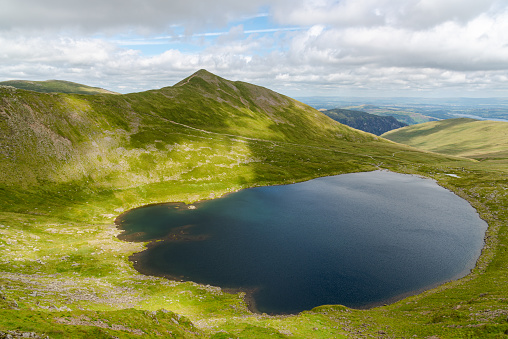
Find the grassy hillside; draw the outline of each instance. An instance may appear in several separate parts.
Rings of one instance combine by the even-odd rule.
[[[204,71],[200,71],[177,85],[159,90],[121,96],[109,95],[82,96],[78,95],[48,94],[8,89],[3,89],[0,125],[3,131],[1,139],[3,161],[0,165],[0,182],[10,186],[15,183],[26,186],[38,185],[42,181],[53,183],[66,183],[85,180],[88,186],[121,188],[178,179],[181,175],[194,172],[199,176],[205,173],[212,175],[216,172],[214,158],[221,154],[217,161],[221,163],[238,162],[238,166],[251,163],[262,163],[268,154],[257,149],[256,145],[277,142],[289,145],[295,143],[317,147],[322,145],[322,138],[326,138],[330,144],[354,153],[357,147],[373,142],[385,144],[376,137],[334,122],[319,112],[301,103],[263,88],[239,82],[230,82]],[[192,142],[196,148],[191,158],[187,154],[180,157],[180,147],[188,152],[187,142]],[[366,156],[354,156],[361,164]],[[360,165],[353,165],[350,169],[354,170]]]
[[[87,94],[119,94],[117,93],[100,88],[96,87],[92,87],[80,84],[67,81],[57,80],[38,81],[16,80],[11,80],[9,81],[0,82],[0,86],[10,86],[15,88],[28,90],[45,93],[64,93]]]
[[[407,124],[400,122],[391,116],[380,116],[364,112],[342,109],[330,109],[322,112],[327,116],[336,121],[351,127],[370,133],[377,135],[380,135],[391,130],[407,126]]]
[[[499,338],[508,329],[507,278],[507,178],[506,167],[493,168],[487,160],[483,162],[425,152],[391,142],[337,123],[310,107],[264,88],[240,82],[231,82],[204,71],[200,71],[172,87],[128,95],[108,95],[48,94],[3,87],[0,94],[0,338],[6,333],[56,338],[133,338],[144,337],[233,338],[430,337],[448,338],[483,337]],[[127,209],[151,203],[181,201],[188,203],[213,198],[247,187],[295,182],[321,176],[376,169],[385,169],[431,177],[469,201],[490,225],[483,254],[471,275],[393,304],[366,310],[354,310],[339,306],[324,306],[292,316],[269,316],[249,312],[243,294],[229,294],[216,287],[141,275],[133,269],[128,256],[142,250],[145,244],[118,241],[114,219]]]
[[[462,156],[471,158],[508,157],[508,123],[495,121],[481,121],[465,118],[460,118],[422,124],[407,127],[385,133],[383,137],[399,143],[405,144],[425,150],[451,155]]]

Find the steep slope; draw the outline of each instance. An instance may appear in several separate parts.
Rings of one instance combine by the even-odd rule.
[[[0,82],[0,86],[9,86],[20,89],[28,90],[45,93],[64,93],[87,94],[119,94],[114,92],[100,88],[96,87],[92,87],[72,82],[59,80],[36,81],[18,80],[12,80],[8,81]]]
[[[201,70],[172,87],[167,87],[157,91],[151,91],[127,96],[132,103],[134,110],[144,104],[156,105],[156,115],[161,118],[167,119],[220,133],[232,133],[254,138],[264,138],[283,141],[301,141],[321,143],[322,136],[342,141],[356,141],[361,142],[374,140],[373,136],[353,130],[340,124],[330,124],[330,120],[322,114],[309,106],[265,88],[237,81],[232,82],[212,74],[205,70]]]
[[[359,111],[348,110],[344,109],[330,109],[322,112],[327,116],[336,121],[356,129],[377,135],[380,135],[391,130],[407,126],[407,124],[400,122],[391,116],[381,116]]]
[[[508,157],[508,123],[495,121],[482,121],[466,118],[452,119],[409,126],[383,134],[382,136],[393,141],[405,144],[425,150],[451,155],[461,156],[473,158]]]
[[[245,138],[320,146],[324,137],[332,143],[348,145],[375,141],[376,137],[334,122],[319,112],[308,106],[264,88],[240,82],[231,82],[202,70],[174,86],[158,90],[126,95],[101,95],[87,96],[71,94],[46,94],[6,88],[1,88],[0,125],[2,131],[0,142],[0,153],[3,159],[0,165],[0,183],[22,182],[26,185],[42,180],[65,182],[87,178],[98,182],[121,186],[160,181],[169,176],[163,173],[169,165],[174,173],[174,156],[169,156],[180,139],[187,139],[187,135],[199,135],[206,134],[215,138],[223,136],[240,136]],[[151,167],[139,161],[140,156],[154,163]],[[10,173],[18,173],[14,178]]]

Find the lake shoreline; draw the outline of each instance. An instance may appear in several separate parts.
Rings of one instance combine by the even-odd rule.
[[[408,297],[417,295],[452,281],[468,276],[475,267],[482,253],[476,259],[473,264],[459,274],[455,274],[453,278],[448,278],[440,282],[435,283],[407,292],[401,293],[380,301],[372,302],[357,306],[345,306],[349,308],[364,310],[394,303]],[[207,284],[203,283],[197,283],[191,279],[186,280],[183,276],[178,277],[167,274],[156,272],[146,267],[144,258],[148,250],[154,246],[159,245],[165,241],[138,241],[131,239],[121,238],[122,233],[117,237],[123,241],[146,242],[146,249],[140,252],[132,254],[129,259],[137,271],[145,275],[163,277],[171,280],[183,282],[190,282],[204,286]],[[244,293],[243,298],[248,308],[252,313],[259,314],[265,314],[257,309],[254,294],[258,289],[256,288],[224,288],[220,287],[223,292],[233,294]],[[196,209],[196,205],[210,200],[206,199],[192,204],[186,204],[181,202],[158,203],[138,207],[134,209],[150,206],[163,205],[169,205],[178,206],[182,209]],[[122,227],[122,217],[133,210],[133,209],[120,214],[115,220],[115,224],[119,230],[125,231]],[[416,177],[423,179],[429,179],[438,185],[437,179],[424,177],[420,175],[406,174],[405,175]],[[271,315],[295,315],[302,311],[290,313],[267,313]],[[459,197],[456,193],[440,184],[439,186]],[[480,251],[482,252],[486,242],[484,241]],[[402,174],[385,170],[383,172]],[[275,186],[285,186],[284,184],[272,185]],[[220,197],[228,195],[235,192],[230,192]],[[363,174],[369,172],[359,172]],[[312,309],[306,309],[305,311],[309,311]],[[471,205],[469,200],[467,204]],[[479,213],[475,208],[477,215]]]
[[[337,304],[355,310],[367,310],[393,304],[409,297],[415,296],[443,285],[452,282],[457,281],[470,275],[472,268],[466,274],[462,273],[451,279],[426,286],[418,289],[403,293],[378,301],[356,306],[350,306]],[[140,252],[137,252],[129,256],[129,260],[133,265],[134,269],[143,275],[164,278],[173,281],[185,283],[191,283],[203,286],[210,286],[210,285],[189,280],[187,280],[183,277],[178,277],[158,272],[151,270],[144,265],[146,253],[151,247],[158,245],[154,240],[146,244],[146,249]],[[243,292],[243,299],[249,311],[258,315],[281,316],[290,316],[297,315],[303,312],[310,312],[315,308],[320,307],[325,305],[320,305],[310,309],[291,313],[277,313],[273,312],[269,313],[263,312],[258,309],[254,295],[259,289],[255,287],[249,288],[238,288],[213,286],[221,290],[221,292],[235,295]]]
[[[151,247],[156,245],[151,242],[147,244],[147,249],[133,254],[129,256],[129,260],[133,265],[135,270],[144,275],[164,278],[173,281],[185,283],[186,282],[196,284],[202,286],[208,286],[205,284],[184,279],[184,277],[178,277],[158,272],[151,270],[144,265],[143,264],[146,253],[145,252]],[[260,288],[225,288],[218,286],[213,287],[221,289],[221,292],[235,295],[243,292],[243,299],[249,311],[255,314],[261,315],[266,314],[258,310],[253,294]],[[287,315],[285,314],[268,314],[271,315]]]

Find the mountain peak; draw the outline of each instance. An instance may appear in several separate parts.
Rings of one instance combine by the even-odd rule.
[[[199,70],[192,75],[195,76],[201,76],[199,77],[206,76],[212,76],[216,77],[216,75],[210,72],[205,69],[201,69]]]
[[[226,80],[204,69],[201,69],[196,72],[190,76],[186,78],[174,85],[174,87],[177,87],[185,85],[189,83],[192,79],[197,78],[201,79],[207,82],[213,82],[215,83],[221,80]]]

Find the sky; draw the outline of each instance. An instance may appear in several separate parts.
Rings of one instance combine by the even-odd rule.
[[[508,0],[216,0],[212,1],[202,0],[0,0],[0,80],[67,80],[123,93],[136,92],[170,86],[200,69],[205,69],[227,79],[245,81],[294,97],[317,96],[393,97],[402,96],[431,97],[507,97],[508,90]]]

